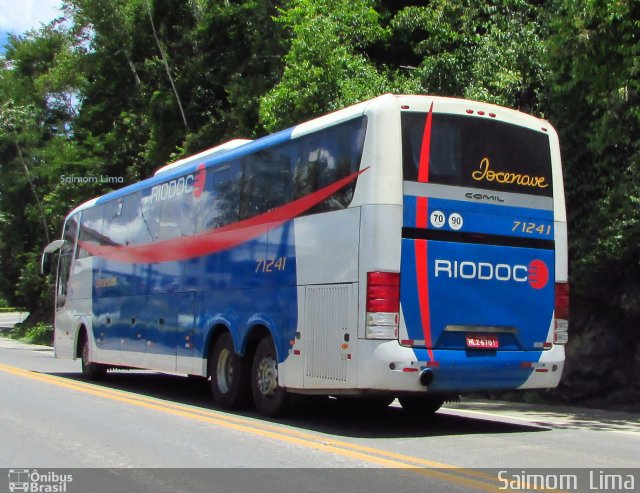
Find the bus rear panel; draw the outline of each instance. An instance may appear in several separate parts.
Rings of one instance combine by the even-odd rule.
[[[401,114],[402,138],[402,163],[404,176],[400,288],[401,320],[399,331],[399,345],[411,348],[416,357],[415,367],[431,372],[429,392],[458,392],[556,386],[560,378],[564,354],[556,334],[555,307],[556,269],[553,172],[549,128],[532,118],[525,126],[503,120],[492,111],[468,109],[463,113],[439,112],[438,101],[430,103],[428,111],[412,111],[410,107]]]

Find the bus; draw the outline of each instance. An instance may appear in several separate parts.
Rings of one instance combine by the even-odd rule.
[[[397,398],[407,413],[427,417],[446,401],[468,392],[555,387],[561,378],[568,327],[567,227],[558,136],[548,122],[511,109],[480,102],[432,96],[386,94],[253,141],[233,141],[159,169],[154,176],[81,204],[66,217],[61,238],[48,245],[42,259],[46,269],[56,251],[55,356],[80,360],[85,377],[99,378],[109,369],[140,368],[209,378],[215,405],[227,409],[253,405],[266,417],[280,413],[295,394],[322,395],[386,405]]]

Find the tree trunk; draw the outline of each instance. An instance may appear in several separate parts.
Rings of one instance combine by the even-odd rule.
[[[188,132],[189,128],[184,110],[178,93],[174,83],[173,78],[171,74],[166,54],[157,35],[157,34],[149,2],[147,1],[148,12],[152,28],[153,34],[155,40],[161,55],[161,59],[163,63],[172,88],[182,117],[185,128]]]
[[[50,240],[48,232],[48,227],[45,214],[38,196],[35,186],[33,182],[26,162],[23,155],[22,150],[20,146],[17,134],[14,132],[15,145],[18,153],[19,159],[23,167],[26,176],[35,199],[41,218],[45,236],[46,244],[50,244]]]

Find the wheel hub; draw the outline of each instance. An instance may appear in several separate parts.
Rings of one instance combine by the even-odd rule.
[[[258,388],[262,395],[268,396],[273,394],[277,388],[278,384],[278,380],[277,365],[275,359],[272,357],[266,357],[261,360],[258,366],[256,375]]]
[[[230,351],[225,348],[220,352],[217,363],[216,372],[216,379],[220,392],[227,393],[230,389],[233,376],[233,365]]]

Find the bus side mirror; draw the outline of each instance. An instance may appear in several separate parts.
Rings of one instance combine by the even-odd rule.
[[[59,249],[64,245],[64,240],[55,240],[45,247],[41,260],[41,270],[40,268],[41,275],[45,276],[51,273],[52,261],[53,253]]]
[[[49,252],[44,252],[41,259],[40,273],[42,276],[46,276],[50,274],[51,274],[51,270],[52,260],[53,254]]]

